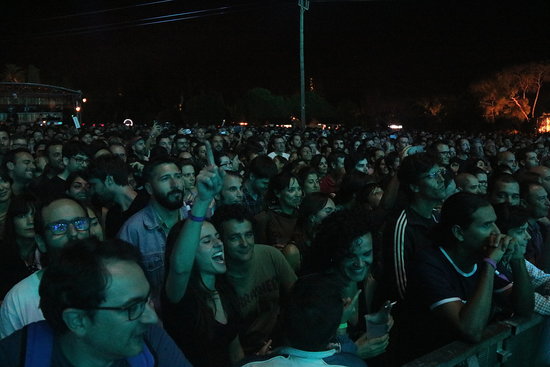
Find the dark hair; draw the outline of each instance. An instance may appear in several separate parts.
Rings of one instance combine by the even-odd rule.
[[[530,217],[529,211],[525,208],[520,206],[511,206],[506,203],[502,203],[493,206],[497,217],[496,225],[502,233],[507,233],[510,229],[517,228],[523,225],[527,222]]]
[[[410,155],[404,158],[397,173],[399,181],[406,192],[410,194],[411,192],[409,185],[417,183],[423,175],[430,171],[437,163],[435,159],[426,153],[417,153],[419,154]]]
[[[350,173],[346,173],[343,178],[340,189],[337,193],[335,198],[335,202],[337,205],[341,205],[350,203],[363,188],[369,183],[373,181],[372,177],[362,172],[353,169]]]
[[[366,152],[362,151],[358,151],[351,154],[349,154],[345,159],[344,164],[346,171],[346,172],[350,173],[353,171],[355,171],[355,167],[359,161],[363,160],[367,160],[368,161],[368,155]],[[370,165],[370,162],[367,164]]]
[[[306,166],[301,168],[298,172],[297,177],[299,182],[303,189],[304,184],[307,180],[308,176],[314,174],[319,177],[319,175],[316,169],[310,166]]]
[[[255,219],[250,213],[243,205],[237,204],[233,204],[229,205],[221,205],[215,212],[211,219],[212,222],[222,237],[223,237],[223,223],[230,220],[235,220],[239,222],[249,221],[253,226],[255,223]]]
[[[127,164],[117,156],[111,155],[105,155],[94,159],[88,169],[89,178],[94,178],[98,179],[102,182],[104,182],[108,176],[112,176],[114,181],[117,185],[124,186],[128,185],[129,170]]]
[[[110,280],[110,275],[106,268],[106,260],[113,260],[139,262],[141,258],[137,248],[121,240],[116,239],[108,240],[102,242],[94,238],[77,240],[70,243],[61,250],[59,258],[47,267],[41,280],[39,290],[41,308],[45,318],[57,334],[67,333],[68,329],[63,319],[63,313],[67,308],[90,309],[99,306],[105,299],[105,292]],[[95,314],[91,309],[88,315],[93,318]]]
[[[325,158],[326,161],[325,155],[317,154],[313,156],[310,162],[310,166],[314,168],[316,170],[318,170],[318,167],[322,159]]]
[[[274,205],[278,205],[279,203],[277,196],[277,194],[289,187],[292,179],[295,179],[301,187],[300,179],[293,174],[289,172],[284,171],[270,179],[268,189],[265,195],[264,203],[267,208]]]
[[[340,151],[333,151],[335,152],[331,152],[327,159],[327,162],[329,171],[333,170],[333,166],[337,165],[340,158],[344,158],[346,157],[345,153],[344,153]]]
[[[9,150],[5,155],[2,164],[2,168],[7,170],[7,163],[10,162],[15,163],[15,158],[17,154],[22,153],[27,153],[32,155],[28,149],[26,148],[15,148],[17,149]]]
[[[308,268],[313,272],[322,272],[333,269],[339,265],[342,261],[350,252],[354,240],[368,233],[373,233],[372,220],[365,210],[358,209],[344,209],[333,213],[322,221],[314,238],[312,244],[312,258]]]
[[[156,168],[164,164],[173,164],[180,168],[181,166],[176,163],[176,161],[170,158],[166,157],[158,157],[158,158],[151,161],[146,164],[143,170],[142,175],[143,178],[145,182],[150,182],[153,173]]]
[[[286,302],[283,307],[281,316],[284,336],[291,347],[307,351],[317,351],[326,350],[328,344],[335,335],[343,312],[342,295],[342,285],[340,280],[336,277],[323,274],[313,274],[301,278],[296,281],[291,290]]]
[[[272,135],[269,141],[269,143],[268,148],[273,151],[274,149],[274,143],[276,139],[283,139],[283,144],[284,142],[286,146],[286,142],[284,138],[284,137],[278,134],[273,134],[275,135]]]
[[[258,179],[270,179],[278,173],[277,168],[275,164],[272,159],[266,156],[260,155],[255,158],[249,163],[248,167],[248,171],[247,173],[249,177],[251,173]]]
[[[32,213],[34,218],[38,205],[38,199],[33,195],[27,192],[22,193],[22,194],[12,197],[10,201],[6,216],[5,238],[9,240],[7,245],[17,248],[16,239],[14,219],[19,216],[27,214],[30,210]]]
[[[314,192],[305,195],[302,200],[298,213],[298,218],[296,224],[296,228],[303,230],[305,234],[310,238],[313,234],[314,229],[311,223],[310,218],[321,210],[327,205],[330,195],[326,193],[318,192]]]
[[[90,155],[89,149],[83,144],[81,142],[75,141],[70,141],[63,144],[63,148],[62,151],[63,157],[70,158],[75,156],[79,154],[89,157]]]
[[[70,173],[65,182],[65,190],[68,191],[75,180],[79,177],[85,180],[86,181],[88,181],[89,177],[86,171],[78,171]]]
[[[492,205],[487,200],[480,195],[464,192],[459,192],[446,199],[442,207],[440,220],[433,232],[435,241],[439,244],[443,244],[456,242],[456,239],[452,233],[452,226],[457,225],[464,229],[468,228],[472,222],[472,215],[480,208]]]
[[[508,183],[519,183],[514,177],[514,176],[508,173],[501,173],[497,174],[493,174],[489,180],[488,183],[488,194],[491,195],[491,194],[495,188],[497,182]]]
[[[520,198],[522,199],[526,199],[530,193],[532,186],[538,186],[543,187],[539,180],[525,180],[520,183]]]

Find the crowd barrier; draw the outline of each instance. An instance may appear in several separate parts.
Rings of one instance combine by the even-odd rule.
[[[531,318],[513,319],[493,324],[488,327],[486,335],[479,343],[474,344],[456,341],[406,364],[402,367],[491,367],[495,366],[510,367],[537,367],[542,365],[537,359],[537,353],[539,345],[539,336],[543,326],[545,318],[539,315],[535,315]],[[550,348],[548,344],[545,348]]]

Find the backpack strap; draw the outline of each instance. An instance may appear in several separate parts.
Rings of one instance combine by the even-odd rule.
[[[49,367],[51,364],[51,358],[53,346],[53,332],[45,320],[38,322],[32,323],[27,326],[26,350],[25,353],[25,367]]]

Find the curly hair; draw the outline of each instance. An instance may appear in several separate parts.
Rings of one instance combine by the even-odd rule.
[[[309,270],[313,272],[324,272],[336,268],[350,252],[354,240],[366,234],[373,232],[373,228],[372,219],[367,212],[359,208],[355,209],[346,209],[334,212],[322,221],[312,243],[311,259],[308,264]]]

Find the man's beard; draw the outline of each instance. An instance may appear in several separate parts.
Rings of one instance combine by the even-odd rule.
[[[183,205],[183,190],[175,189],[163,195],[158,193],[154,193],[155,200],[163,207],[169,210],[175,210],[181,208]]]

